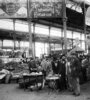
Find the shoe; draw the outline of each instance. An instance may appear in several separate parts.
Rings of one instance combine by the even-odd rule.
[[[75,94],[75,96],[80,96],[80,92],[79,94]]]
[[[73,95],[78,96],[80,96],[80,93],[76,94],[77,93],[73,93]]]
[[[76,95],[73,91],[72,95]]]
[[[70,89],[69,87],[68,91],[73,92],[73,89]]]

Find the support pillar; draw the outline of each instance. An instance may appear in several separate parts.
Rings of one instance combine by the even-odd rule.
[[[50,39],[50,35],[51,27],[49,25],[49,39],[48,37],[49,41],[49,54],[51,54],[51,48]]]
[[[86,10],[85,1],[83,1],[82,9],[83,13],[83,27],[84,29],[83,30],[85,38],[85,51],[87,51],[87,47],[86,40]]]
[[[16,41],[15,30],[15,19],[13,19],[13,26],[14,32],[13,37],[14,45],[13,50],[17,49],[16,48],[15,39]]]
[[[33,39],[33,54],[34,60],[36,55],[35,44],[35,39]],[[33,23],[33,33],[35,36],[35,23]],[[34,36],[33,38],[35,38]]]
[[[67,27],[67,23],[66,10],[66,0],[61,1],[63,2],[63,27],[64,35],[64,39],[65,51],[65,55],[67,52],[67,30],[66,32]]]
[[[32,38],[31,25],[31,16],[29,15],[30,13],[29,14],[31,6],[30,0],[27,0],[27,17],[28,23],[29,35],[29,56],[33,57],[33,53],[32,42]]]

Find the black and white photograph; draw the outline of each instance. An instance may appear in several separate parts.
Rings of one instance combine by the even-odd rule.
[[[90,0],[0,0],[0,100],[90,100]]]

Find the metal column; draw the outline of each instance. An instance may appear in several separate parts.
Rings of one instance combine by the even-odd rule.
[[[67,53],[67,30],[66,32],[67,27],[67,23],[66,10],[66,0],[62,0],[63,6],[63,25],[64,37],[64,41],[65,49],[65,53]]]
[[[15,31],[15,19],[13,19],[13,26],[14,32],[13,36],[14,42],[14,46],[13,50],[17,49],[16,48],[15,42],[16,38]]]
[[[83,3],[83,17],[84,23],[83,27],[84,25],[84,30],[85,42],[85,51],[87,51],[87,47],[86,40],[86,12],[85,1]]]
[[[29,15],[30,13],[31,3],[30,5],[30,0],[27,0],[27,18],[29,31],[29,56],[33,57],[33,53],[32,44],[32,38],[31,25],[31,16]]]
[[[51,48],[50,39],[50,35],[51,27],[49,25],[49,39],[48,37],[49,41],[49,54],[51,54]]]
[[[33,47],[33,56],[35,60],[36,53],[35,42],[35,23],[33,23],[33,32],[34,36]]]

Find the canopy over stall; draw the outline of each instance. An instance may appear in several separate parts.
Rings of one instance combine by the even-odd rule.
[[[69,56],[74,53],[83,52],[84,52],[84,50],[78,46],[76,46],[76,47],[72,49],[72,50],[68,52],[67,56]]]

